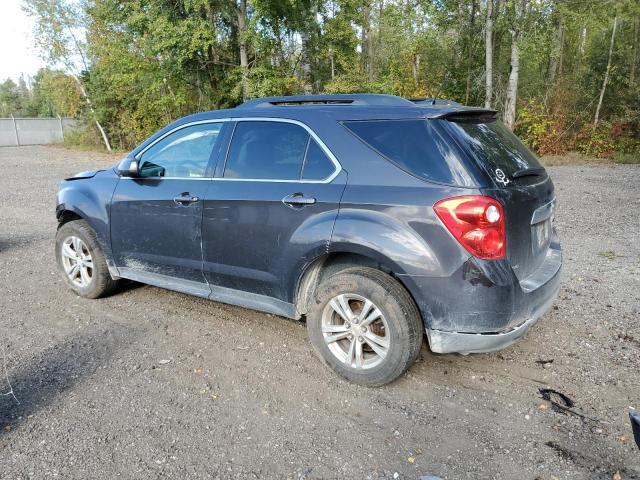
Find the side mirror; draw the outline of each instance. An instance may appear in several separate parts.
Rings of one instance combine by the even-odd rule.
[[[127,157],[121,161],[117,169],[120,176],[127,177],[132,177],[134,178],[139,176],[139,167],[138,160],[135,158]]]

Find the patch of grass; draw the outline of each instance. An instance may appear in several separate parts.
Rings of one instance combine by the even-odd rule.
[[[606,250],[598,253],[598,255],[608,259],[612,260],[616,258],[622,257],[622,255],[618,255],[615,251],[611,250]]]
[[[613,160],[615,163],[624,164],[640,164],[640,153],[622,153],[616,152],[614,155]]]

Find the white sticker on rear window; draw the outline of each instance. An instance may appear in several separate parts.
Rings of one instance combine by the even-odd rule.
[[[503,186],[505,186],[510,182],[503,171],[499,168],[497,168],[496,170],[495,168],[496,181],[503,184]]]

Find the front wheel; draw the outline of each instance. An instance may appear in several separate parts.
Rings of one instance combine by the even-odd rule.
[[[317,288],[307,316],[307,328],[314,349],[325,363],[338,374],[352,382],[369,386],[381,386],[394,380],[404,373],[414,362],[418,355],[422,344],[423,333],[422,322],[416,306],[409,294],[397,281],[385,273],[371,268],[353,267],[336,273],[325,279]]]
[[[84,220],[75,220],[62,225],[58,230],[56,236],[56,259],[59,267],[68,286],[78,295],[82,297],[95,299],[107,295],[113,291],[117,283],[109,273],[105,257],[101,249],[94,232]]]

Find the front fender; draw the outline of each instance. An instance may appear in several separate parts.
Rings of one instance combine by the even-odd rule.
[[[111,199],[119,178],[111,171],[98,172],[94,177],[83,179],[75,179],[71,181],[66,180],[61,182],[57,196],[56,215],[58,222],[62,220],[64,212],[71,212],[85,220],[94,231],[110,266],[113,266],[112,261],[109,222],[109,212]]]

